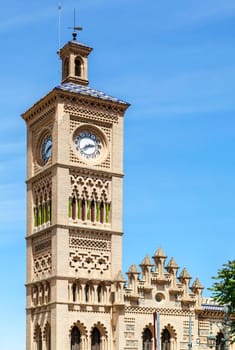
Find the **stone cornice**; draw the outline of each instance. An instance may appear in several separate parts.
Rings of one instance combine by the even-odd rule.
[[[82,174],[82,175],[105,176],[111,179],[112,177],[116,177],[123,178],[124,174],[123,173],[111,172],[108,170],[103,170],[89,169],[84,166],[74,166],[70,164],[65,164],[59,163],[57,162],[44,169],[42,169],[42,171],[31,177],[26,180],[26,184],[37,181],[39,179],[44,176],[50,175],[57,168],[62,168],[67,169],[71,171],[76,171]]]
[[[52,235],[55,234],[55,230],[58,228],[63,229],[74,230],[78,229],[78,230],[86,232],[87,231],[94,231],[101,232],[112,235],[120,236],[124,235],[122,231],[115,231],[110,229],[110,228],[89,226],[82,227],[77,225],[67,225],[55,224],[50,226],[49,226],[42,229],[38,231],[32,233],[26,236],[25,239],[28,240],[38,236],[39,235],[44,234],[48,231],[50,231]]]

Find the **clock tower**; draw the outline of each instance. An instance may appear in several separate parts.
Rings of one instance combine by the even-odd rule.
[[[74,350],[97,349],[104,350],[119,349],[118,323],[122,316],[124,281],[122,274],[122,193],[123,171],[123,119],[128,103],[91,88],[88,81],[88,57],[92,49],[78,42],[75,35],[73,40],[67,43],[59,52],[62,63],[62,82],[25,112],[22,116],[27,125],[27,277],[26,285],[27,297],[27,350]]]

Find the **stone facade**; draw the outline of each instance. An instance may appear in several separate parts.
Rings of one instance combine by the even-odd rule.
[[[27,280],[26,284],[27,298],[27,350],[141,350],[154,350],[156,342],[161,350],[184,350],[190,347],[197,348],[207,348],[207,336],[211,333],[217,336],[217,350],[223,350],[224,322],[224,309],[202,299],[202,287],[198,278],[191,284],[191,277],[185,268],[178,274],[179,268],[172,257],[167,263],[167,256],[160,247],[151,258],[147,255],[138,267],[133,263],[127,273],[127,280],[122,275],[122,208],[123,157],[123,122],[124,114],[129,105],[125,102],[88,87],[88,56],[92,49],[73,40],[65,45],[60,52],[62,63],[62,83],[46,95],[22,115],[27,125]]]

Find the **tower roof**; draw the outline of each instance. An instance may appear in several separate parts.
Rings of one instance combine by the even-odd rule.
[[[34,118],[35,111],[41,110],[47,103],[51,103],[60,91],[66,93],[70,93],[80,95],[85,97],[89,97],[101,100],[105,103],[113,103],[118,104],[121,109],[126,110],[130,105],[130,104],[120,99],[116,98],[98,90],[92,88],[88,86],[80,85],[73,83],[62,83],[56,87],[40,99],[32,106],[22,114],[22,117],[26,122],[32,118]]]
[[[57,86],[56,85],[56,89],[69,92],[75,93],[83,95],[97,98],[108,101],[115,102],[126,105],[130,105],[128,103],[120,99],[116,98],[98,90],[92,88],[88,86],[76,84],[71,82],[67,83],[63,83]]]

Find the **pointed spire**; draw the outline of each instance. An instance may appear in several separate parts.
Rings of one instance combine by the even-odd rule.
[[[204,288],[198,278],[196,278],[193,283],[191,289],[193,290],[200,289],[204,289]]]
[[[167,256],[161,247],[159,247],[155,253],[153,257],[166,258],[167,258]]]
[[[182,279],[191,279],[191,277],[186,268],[183,268],[183,269],[179,277],[180,281]]]
[[[150,259],[149,255],[147,254],[143,260],[142,261],[140,265],[141,266],[153,266],[153,264]]]
[[[137,266],[134,264],[132,264],[129,269],[127,273],[128,274],[140,274],[140,272],[138,270]]]
[[[123,275],[121,270],[120,269],[116,276],[114,280],[118,282],[126,282],[126,281]]]
[[[179,267],[175,261],[173,257],[172,257],[168,263],[166,269],[169,270],[174,269],[178,269]]]

